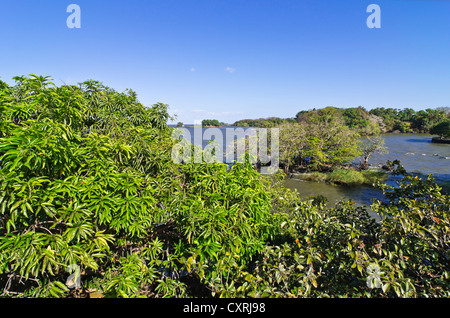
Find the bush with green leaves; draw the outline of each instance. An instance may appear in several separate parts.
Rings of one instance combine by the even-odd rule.
[[[347,127],[342,117],[339,110],[332,107],[327,108],[309,113],[303,117],[299,123],[287,123],[279,126],[280,130],[280,162],[284,167],[286,172],[291,170],[308,168],[313,171],[331,171],[336,168],[349,165],[353,160],[361,154],[361,150],[359,144],[360,133]]]
[[[96,81],[88,81],[76,86],[55,87],[48,78],[33,75],[29,77],[16,77],[16,86],[5,85],[1,92],[0,187],[0,281],[4,284],[3,295],[42,296],[61,296],[73,294],[64,284],[68,268],[73,265],[80,268],[84,290],[97,289],[110,296],[135,296],[139,295],[170,296],[184,295],[187,287],[179,280],[204,266],[213,272],[217,260],[226,252],[239,255],[244,263],[263,246],[270,227],[270,202],[260,176],[250,164],[238,164],[229,169],[223,164],[175,165],[171,160],[172,134],[166,123],[168,118],[167,105],[157,104],[147,108],[140,104],[133,92],[118,93]]]
[[[223,291],[227,296],[260,297],[450,297],[449,273],[450,258],[448,238],[450,226],[449,216],[450,202],[448,195],[441,193],[441,189],[430,175],[425,179],[409,176],[396,160],[391,165],[395,176],[399,177],[398,184],[391,186],[380,184],[385,193],[385,201],[374,200],[370,210],[379,214],[378,222],[370,213],[368,207],[355,207],[352,201],[342,201],[334,208],[329,208],[320,200],[301,201],[291,196],[284,197],[292,204],[291,208],[275,214],[277,233],[255,260],[251,267],[240,270],[234,278],[233,289],[228,288]]]

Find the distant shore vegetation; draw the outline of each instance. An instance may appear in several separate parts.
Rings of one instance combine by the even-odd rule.
[[[382,177],[383,173],[373,174],[367,179],[368,173],[360,173],[370,167],[370,159],[374,154],[386,152],[383,139],[379,137],[383,133],[428,133],[437,135],[440,139],[450,138],[450,107],[429,108],[417,111],[410,108],[399,109],[378,107],[368,111],[364,107],[346,108],[329,107],[299,111],[294,118],[284,118],[274,117],[254,119],[245,119],[237,121],[231,125],[237,127],[280,128],[280,166],[287,174],[302,172],[315,172],[316,177],[311,180],[343,184],[358,184],[368,184],[372,182],[375,175]],[[206,119],[202,121],[202,127],[216,127],[229,125],[214,119]],[[336,169],[347,173],[334,173],[332,179],[328,175]],[[319,173],[329,173],[320,177]],[[347,177],[352,173],[352,181]]]
[[[215,127],[226,126],[227,124],[223,122],[219,122],[217,119],[206,119],[202,120],[202,126],[205,127]]]
[[[394,132],[405,133],[430,133],[433,127],[446,122],[446,126],[442,129],[448,128],[450,120],[450,107],[439,107],[435,109],[428,108],[424,110],[416,111],[410,108],[399,109],[378,107],[374,108],[369,111],[363,107],[347,108],[339,108],[330,106],[325,108],[299,111],[294,118],[282,118],[274,117],[255,119],[245,119],[237,121],[232,126],[251,127],[266,127],[264,128],[276,127],[282,124],[296,122],[303,123],[308,121],[311,116],[326,114],[331,114],[342,119],[346,126],[351,129],[355,129],[365,135]]]
[[[367,184],[372,183],[374,175],[383,178],[383,172],[375,173],[363,173],[370,165],[369,161],[374,154],[386,152],[383,139],[379,136],[383,133],[426,133],[435,134],[443,138],[450,136],[450,107],[445,107],[415,111],[410,108],[401,109],[387,108],[375,108],[368,111],[364,107],[348,108],[329,107],[298,112],[294,118],[284,118],[272,117],[264,119],[248,119],[235,122],[232,126],[269,128],[274,127],[280,128],[280,165],[286,173],[315,172],[307,177],[312,180],[343,184]],[[321,171],[326,174],[320,175]]]
[[[363,107],[349,108],[338,108],[330,106],[325,108],[299,111],[294,118],[284,118],[274,117],[255,119],[245,119],[234,122],[231,126],[244,127],[267,128],[280,128],[280,166],[286,173],[307,172],[331,172],[335,169],[348,169],[351,165],[354,169],[365,170],[370,166],[370,159],[374,154],[386,152],[383,139],[379,137],[383,133],[427,133],[435,135],[442,139],[450,138],[450,107],[429,108],[417,111],[410,108],[399,109],[391,108],[374,108],[369,111]],[[205,120],[205,124],[212,126],[224,125],[216,120]],[[332,179],[336,182],[346,184],[345,180]],[[363,183],[367,183],[367,179],[359,178]],[[324,177],[315,180],[331,179]],[[359,166],[355,165],[355,161],[359,162]]]

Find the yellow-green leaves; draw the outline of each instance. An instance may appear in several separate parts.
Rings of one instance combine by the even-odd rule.
[[[16,86],[0,85],[0,243],[2,250],[0,261],[0,270],[13,272],[17,280],[29,279],[43,286],[35,294],[54,296],[64,294],[67,290],[59,284],[64,267],[73,264],[95,271],[105,272],[104,261],[108,259],[115,265],[117,249],[139,246],[143,238],[151,234],[152,226],[168,216],[168,211],[157,207],[158,202],[167,200],[166,189],[156,194],[152,180],[161,173],[158,183],[164,184],[169,178],[166,174],[171,163],[169,154],[170,136],[164,120],[168,119],[166,105],[159,104],[153,108],[147,108],[138,102],[135,94],[130,91],[118,93],[94,81],[88,81],[79,85],[55,87],[49,77],[33,75],[15,78]]]
[[[350,202],[340,202],[333,208],[327,207],[322,197],[302,201],[296,193],[286,190],[279,174],[269,178],[261,176],[249,162],[227,166],[219,163],[177,164],[171,161],[172,140],[166,122],[168,116],[166,104],[157,104],[148,109],[139,103],[134,92],[118,93],[95,81],[88,81],[76,86],[53,87],[47,78],[34,76],[18,77],[16,86],[0,85],[0,275],[8,278],[0,290],[2,296],[64,297],[73,292],[64,283],[68,277],[67,269],[74,265],[80,269],[81,290],[97,290],[110,297],[369,297],[449,297],[448,268],[449,199],[432,180],[407,176],[395,187],[383,186],[387,200],[375,202],[371,209],[382,216],[380,223],[375,221],[364,207],[358,207]],[[298,150],[303,161],[308,149],[318,165],[338,163],[353,150],[347,138],[345,153],[336,147],[340,134],[335,125],[324,125],[301,144],[285,145],[283,161],[293,160]],[[324,137],[330,137],[330,150],[324,151]],[[396,177],[406,172],[398,168],[394,173]],[[379,271],[370,271],[373,264],[379,267]],[[301,133],[305,133],[300,127],[293,127]]]

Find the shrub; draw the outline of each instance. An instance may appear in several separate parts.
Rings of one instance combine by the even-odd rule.
[[[377,221],[369,215],[367,207],[354,207],[351,201],[342,201],[333,209],[328,208],[321,203],[314,205],[314,200],[304,201],[296,200],[290,210],[275,214],[276,225],[278,232],[255,259],[251,269],[240,269],[239,275],[235,275],[232,293],[225,289],[224,295],[232,295],[258,297],[399,297],[449,297],[449,247],[446,239],[449,227],[448,215],[450,202],[447,196],[441,194],[440,189],[430,177],[425,180],[406,175],[399,182],[397,187],[384,186],[386,202],[375,200],[370,209],[380,214],[382,221]]]
[[[17,86],[3,88],[0,96],[2,136],[0,142],[0,276],[4,295],[55,297],[75,295],[64,283],[69,274],[66,270],[76,268],[81,275],[81,286],[76,291],[86,293],[95,289],[106,295],[115,297],[148,296],[183,296],[191,286],[181,281],[192,273],[203,273],[200,277],[208,288],[213,288],[219,260],[228,255],[238,258],[238,263],[244,265],[262,248],[271,230],[270,200],[259,175],[250,164],[238,164],[227,170],[224,164],[175,165],[171,160],[172,135],[167,125],[167,106],[159,103],[147,108],[140,104],[132,92],[118,93],[98,82],[88,81],[76,86],[53,87],[49,78],[34,76],[17,78]]]

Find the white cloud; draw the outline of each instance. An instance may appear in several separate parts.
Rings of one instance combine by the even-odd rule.
[[[195,72],[196,70],[193,66],[190,70],[191,72]]]
[[[237,70],[234,68],[230,67],[226,67],[225,70],[230,73],[233,73]]]

